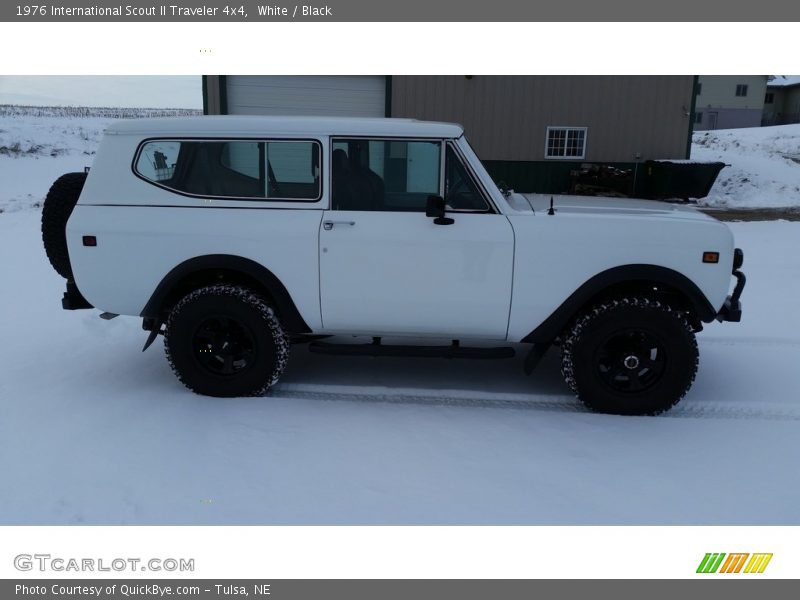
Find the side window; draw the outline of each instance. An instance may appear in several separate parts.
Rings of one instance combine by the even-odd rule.
[[[334,139],[332,146],[332,160],[333,208],[339,210],[425,212],[428,195],[440,195],[441,143],[429,141],[375,140],[361,139]]]
[[[139,174],[149,180],[157,182],[165,182],[172,179],[176,165],[181,143],[174,141],[159,141],[145,144],[140,153],[138,158],[136,167]]]
[[[263,198],[265,188],[263,176],[260,172],[260,158],[263,142],[221,141],[159,141],[146,142],[140,150],[136,163],[136,172],[144,178],[176,191],[201,196]]]
[[[320,174],[319,145],[308,142],[267,142],[266,147],[266,155],[268,190],[267,198],[314,199],[319,198]]]
[[[446,153],[445,184],[445,200],[448,210],[463,211],[478,211],[483,212],[491,209],[481,194],[454,150],[448,145]]]
[[[259,142],[240,142],[225,142],[222,146],[222,151],[220,159],[222,166],[256,180],[260,179],[260,155],[262,144]]]
[[[273,200],[317,200],[320,196],[320,144],[310,141],[266,141],[210,140],[197,141],[157,140],[143,143],[136,160],[135,170],[138,175],[151,182],[175,191],[200,196]]]

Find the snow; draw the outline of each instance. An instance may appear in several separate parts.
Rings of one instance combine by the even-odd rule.
[[[571,396],[559,375],[557,353],[551,351],[530,379],[522,373],[523,353],[511,361],[483,361],[334,357],[311,354],[295,345],[285,377],[269,397],[225,400],[197,396],[182,388],[166,364],[161,341],[142,354],[145,335],[137,318],[98,319],[98,310],[65,312],[58,305],[64,282],[52,271],[40,247],[38,210],[0,215],[0,256],[16,258],[0,262],[3,378],[0,382],[0,524],[481,524],[800,524],[800,482],[795,473],[800,456],[800,409],[796,394],[800,381],[800,318],[795,307],[800,288],[800,269],[795,252],[800,223],[735,223],[734,231],[746,254],[745,318],[741,324],[711,324],[699,337],[702,363],[695,385],[683,402],[661,418],[628,418],[588,413]]]
[[[12,212],[40,205],[50,186],[59,176],[67,172],[80,171],[91,164],[104,129],[121,117],[143,117],[155,115],[197,114],[197,111],[181,110],[96,108],[23,107],[0,105],[0,180],[2,187],[0,194],[0,212]],[[76,116],[85,113],[89,116]]]
[[[651,162],[663,163],[676,164],[709,164],[709,161],[703,161],[692,159],[656,159]],[[711,162],[716,162],[715,160]]]
[[[146,335],[138,318],[99,319],[97,310],[67,312],[59,308],[64,282],[49,266],[40,243],[38,204],[55,176],[88,164],[103,123],[100,119],[0,117],[0,148],[43,146],[34,152],[0,154],[0,353],[0,525],[34,524],[800,524],[800,402],[800,317],[796,305],[800,295],[799,224],[779,221],[732,223],[738,245],[745,250],[744,322],[709,325],[699,336],[700,370],[692,390],[676,408],[661,417],[619,417],[588,413],[571,395],[560,377],[558,353],[551,350],[531,377],[523,375],[524,345],[513,360],[491,361],[341,357],[310,354],[304,346],[293,346],[287,374],[268,397],[224,400],[197,396],[184,389],[168,368],[160,339],[145,353],[140,352]],[[764,144],[772,148],[784,143],[764,129]],[[748,147],[766,157],[752,135]]]
[[[788,76],[783,75],[779,76],[774,76],[774,78],[769,80],[767,85],[771,87],[784,87],[796,85],[800,84],[800,75],[794,75]]]
[[[788,157],[800,157],[800,124],[789,125],[694,132],[691,159],[708,162],[720,161],[730,165],[723,169],[707,197],[698,201],[701,205],[718,207],[745,208],[787,207],[800,206],[800,164]]]

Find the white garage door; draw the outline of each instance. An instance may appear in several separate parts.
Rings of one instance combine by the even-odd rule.
[[[385,117],[386,78],[382,76],[227,76],[227,101],[229,114],[273,115],[305,115]]]

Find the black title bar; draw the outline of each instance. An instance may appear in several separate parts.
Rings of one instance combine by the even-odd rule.
[[[783,0],[761,0],[757,3],[737,3],[726,0],[673,0],[667,2],[647,2],[640,0],[573,0],[569,2],[523,2],[515,0],[405,0],[394,2],[377,2],[373,0],[329,0],[324,3],[301,4],[250,0],[234,0],[219,2],[178,1],[158,2],[135,0],[124,2],[101,2],[89,0],[57,0],[51,3],[35,4],[18,3],[13,1],[0,4],[0,21],[13,22],[277,22],[285,21],[352,22],[639,22],[772,22],[800,21],[800,3]]]

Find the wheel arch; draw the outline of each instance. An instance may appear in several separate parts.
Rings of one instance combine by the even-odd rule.
[[[269,300],[286,330],[292,333],[310,333],[310,328],[299,312],[286,287],[269,269],[250,259],[235,255],[216,254],[195,257],[179,264],[163,277],[139,315],[146,319],[162,320],[165,312],[186,294],[197,288],[221,282],[244,285],[263,295]]]
[[[701,322],[710,322],[715,318],[716,312],[706,296],[694,282],[684,275],[672,269],[656,265],[640,264],[632,264],[612,268],[595,275],[584,283],[559,306],[554,312],[529,334],[523,338],[521,342],[547,344],[553,341],[582,309],[605,299],[623,294],[642,293],[658,297],[665,297],[669,302],[690,313],[692,324],[701,329]]]

